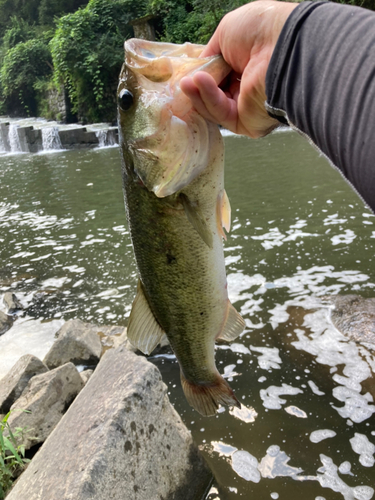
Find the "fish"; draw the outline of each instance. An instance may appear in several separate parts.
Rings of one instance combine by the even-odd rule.
[[[245,323],[228,298],[223,246],[224,230],[230,231],[230,204],[224,188],[224,149],[222,136],[217,125],[206,120],[194,108],[189,98],[181,91],[179,83],[183,76],[192,75],[197,71],[205,71],[212,75],[219,84],[231,70],[221,56],[199,58],[204,46],[187,43],[181,45],[134,39],[125,41],[125,61],[121,70],[118,88],[118,114],[123,186],[127,218],[139,275],[137,291],[129,317],[127,335],[132,345],[147,355],[151,354],[165,333],[180,366],[181,383],[188,403],[203,416],[213,416],[221,405],[242,407],[228,383],[219,373],[215,364],[215,343],[217,339],[232,341],[244,330]]]

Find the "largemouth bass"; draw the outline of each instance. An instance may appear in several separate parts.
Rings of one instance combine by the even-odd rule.
[[[120,140],[123,162],[122,171],[126,211],[140,278],[128,325],[128,337],[131,343],[145,354],[150,354],[160,341],[165,332],[180,365],[182,387],[188,401],[201,415],[214,415],[219,405],[240,406],[230,386],[217,371],[214,357],[215,339],[220,338],[230,342],[244,330],[244,321],[228,300],[222,239],[225,235],[223,228],[230,229],[230,205],[224,189],[223,141],[218,126],[207,121],[193,109],[191,102],[180,89],[179,82],[182,77],[200,70],[211,73],[218,83],[229,73],[228,67],[221,57],[199,58],[203,46],[189,44],[177,45],[132,39],[125,42],[125,62],[121,71],[118,91]]]

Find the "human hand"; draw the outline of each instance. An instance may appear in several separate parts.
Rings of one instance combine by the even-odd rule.
[[[180,85],[182,90],[191,100],[197,111],[207,119],[216,123],[238,134],[243,134],[255,138],[264,136],[277,126],[279,122],[268,115],[264,105],[266,100],[265,85],[266,74],[271,57],[280,33],[289,15],[298,4],[271,0],[258,0],[243,6],[229,13],[223,18],[211,39],[200,56],[205,57],[220,54],[231,67],[232,71],[221,88],[217,86],[212,76],[204,72],[197,72],[194,76],[181,79]]]

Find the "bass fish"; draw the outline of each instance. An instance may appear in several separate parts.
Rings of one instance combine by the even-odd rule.
[[[179,86],[180,79],[197,71],[205,71],[212,75],[219,84],[229,72],[229,68],[220,56],[198,58],[204,46],[189,44],[178,45],[131,39],[125,42],[125,62],[121,71],[118,90],[120,143],[122,152],[122,172],[126,210],[135,256],[140,277],[136,297],[133,303],[127,330],[129,341],[144,354],[150,354],[165,333],[180,365],[182,386],[189,404],[204,416],[214,415],[220,405],[241,406],[229,385],[217,371],[214,353],[216,339],[231,341],[243,331],[245,323],[228,299],[222,238],[230,228],[230,204],[224,189],[224,153],[223,142],[218,126],[205,120],[194,108]]]

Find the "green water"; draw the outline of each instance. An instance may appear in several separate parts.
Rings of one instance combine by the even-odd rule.
[[[232,136],[226,137],[226,188],[232,207],[232,230],[225,245],[229,293],[232,301],[246,320],[247,327],[243,335],[231,346],[219,346],[216,356],[219,370],[224,372],[244,407],[241,412],[224,410],[214,418],[203,418],[187,405],[180,386],[178,366],[172,355],[152,357],[169,388],[170,398],[201,448],[215,475],[215,482],[208,496],[209,500],[247,498],[300,500],[371,499],[375,488],[374,452],[370,443],[375,444],[374,387],[375,353],[370,346],[347,341],[330,325],[328,308],[322,296],[355,293],[367,297],[374,296],[375,272],[373,260],[375,244],[374,217],[348,185],[303,138],[290,131],[277,133],[258,141]],[[103,324],[126,324],[136,287],[137,275],[125,219],[121,186],[119,152],[117,148],[87,151],[72,151],[41,155],[15,155],[0,157],[0,291],[14,290],[28,308],[29,321],[77,318]],[[328,434],[317,433],[324,441],[311,442],[311,432],[329,430]]]

